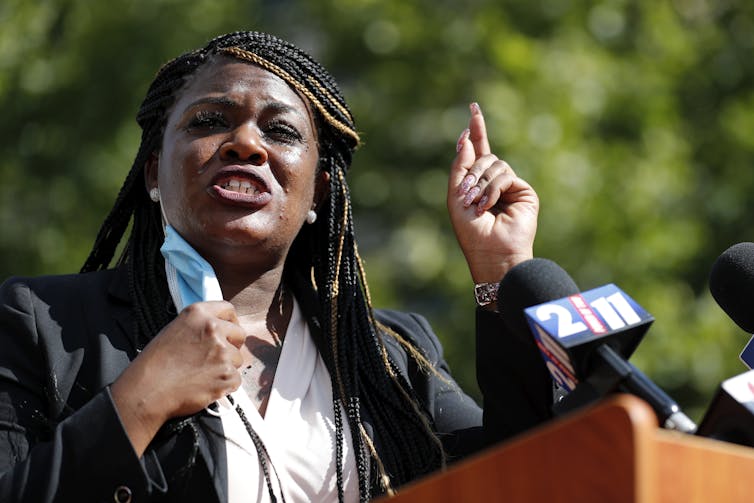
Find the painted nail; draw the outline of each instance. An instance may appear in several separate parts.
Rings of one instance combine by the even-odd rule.
[[[476,102],[472,102],[470,105],[470,109],[473,115],[474,114],[481,114],[481,109],[478,103]]]
[[[477,208],[476,212],[478,216],[482,214],[486,211],[484,207],[487,203],[489,199],[488,195],[483,195],[480,199],[477,204]]]
[[[477,186],[473,186],[468,192],[465,197],[463,201],[464,207],[469,207],[473,201],[474,199],[479,193],[481,189]]]
[[[468,193],[469,189],[476,183],[476,178],[473,174],[468,174],[463,180],[460,189],[460,194],[464,194]]]
[[[466,139],[467,139],[471,131],[467,128],[462,131],[462,132],[457,142],[456,149],[457,152],[460,152]]]

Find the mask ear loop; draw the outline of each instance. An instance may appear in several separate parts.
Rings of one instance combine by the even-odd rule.
[[[160,198],[157,202],[159,206],[160,210],[162,227],[164,236],[167,237],[167,226],[169,225],[167,217],[162,202],[162,198]],[[158,167],[159,165],[159,160],[158,162]]]
[[[170,294],[177,312],[181,312],[184,306],[180,293],[180,289],[178,283],[178,277],[176,268],[168,261],[167,257],[165,257],[165,268],[168,287]],[[160,196],[155,202],[159,205],[164,238],[168,237],[169,229],[168,231],[169,223],[163,204],[162,198]],[[157,171],[159,174],[160,168],[160,158],[157,156]],[[154,188],[159,190],[159,186]]]
[[[204,409],[207,414],[217,417],[222,417],[230,413],[235,413],[235,401],[232,397],[232,393],[231,393],[210,404]]]

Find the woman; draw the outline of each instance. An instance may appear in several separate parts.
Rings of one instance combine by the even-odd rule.
[[[2,285],[0,321],[0,501],[365,501],[443,466],[444,462],[516,433],[548,417],[550,382],[538,357],[507,335],[491,304],[478,311],[478,372],[485,399],[485,415],[450,377],[439,343],[423,317],[372,309],[355,242],[346,173],[359,140],[351,114],[334,81],[320,65],[292,45],[264,33],[242,32],[225,35],[161,67],[136,117],[143,131],[140,149],[113,208],[103,224],[81,274],[57,277],[15,278]],[[481,110],[473,104],[469,126],[461,135],[450,173],[447,198],[451,221],[475,283],[495,283],[514,265],[531,257],[539,202],[533,189],[490,151]],[[109,265],[130,221],[133,229],[120,259],[112,270]]]

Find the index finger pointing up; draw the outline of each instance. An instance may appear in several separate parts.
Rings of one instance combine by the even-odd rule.
[[[477,159],[483,156],[491,153],[484,118],[478,103],[474,102],[469,105],[471,116],[469,123],[470,134],[469,138],[473,145]]]

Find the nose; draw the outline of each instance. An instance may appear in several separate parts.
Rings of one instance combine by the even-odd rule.
[[[238,126],[220,147],[220,155],[222,159],[226,160],[248,162],[257,165],[261,165],[267,163],[268,155],[261,140],[259,132],[253,124],[246,123]]]

